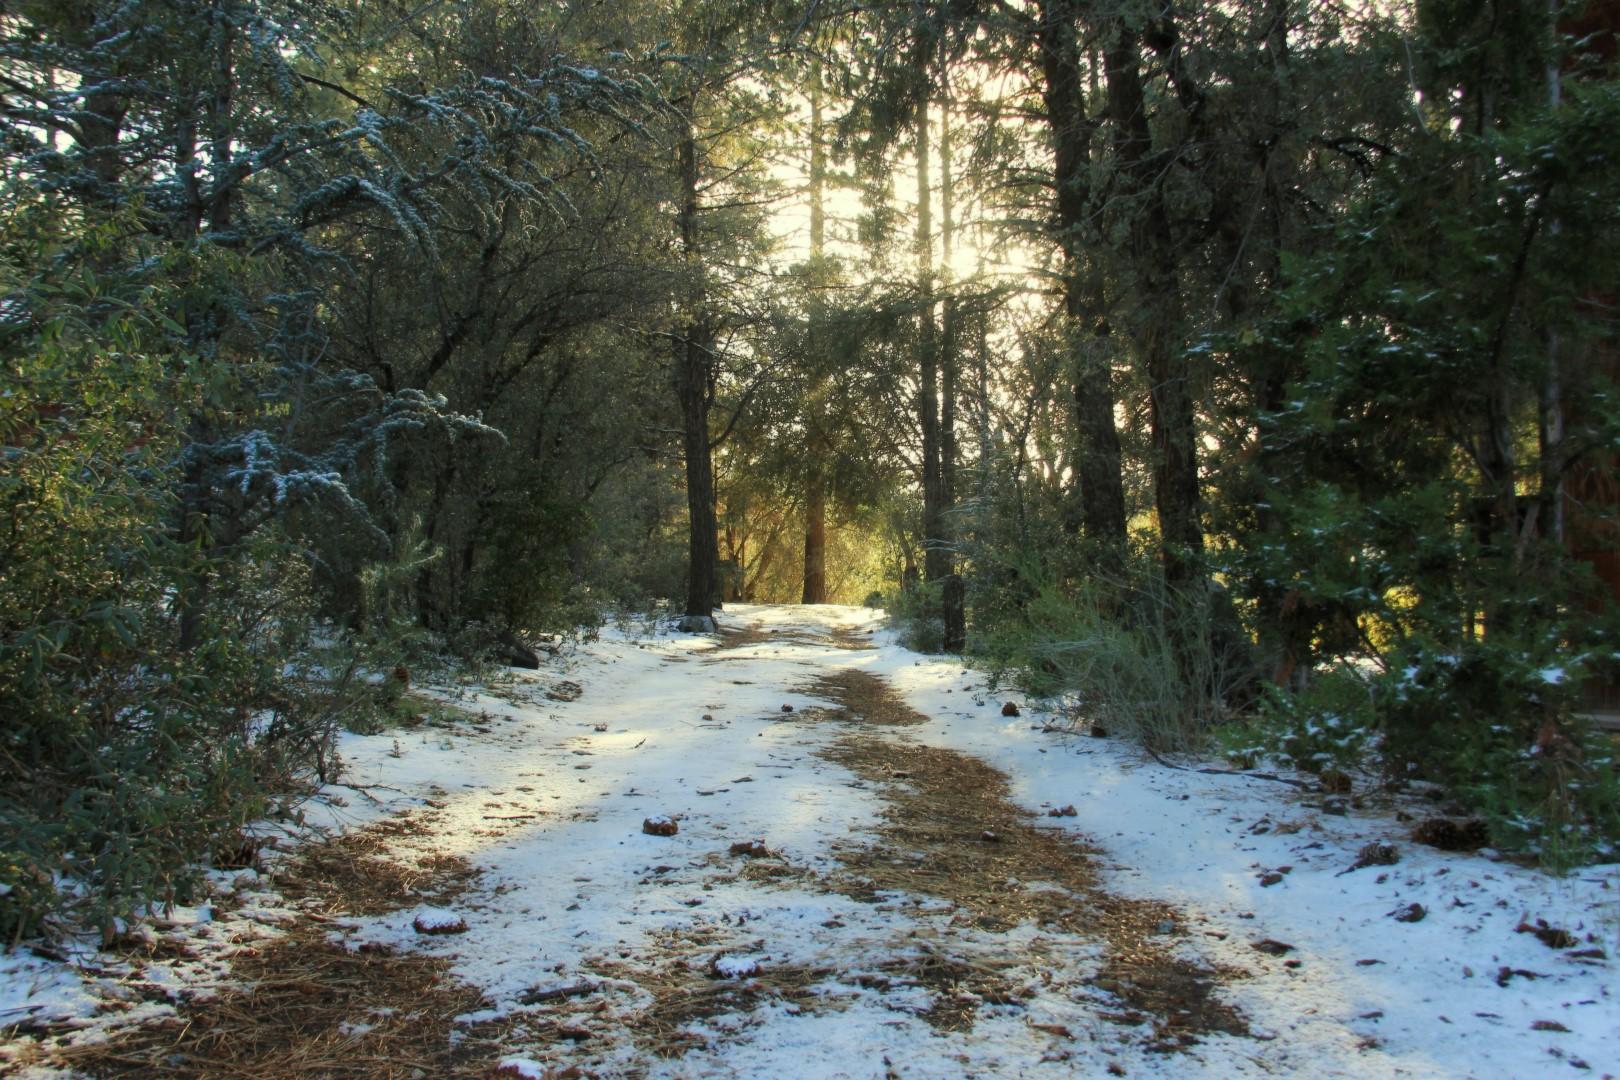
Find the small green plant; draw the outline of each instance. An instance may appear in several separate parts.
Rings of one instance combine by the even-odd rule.
[[[1366,769],[1378,743],[1372,679],[1349,665],[1318,673],[1303,692],[1293,693],[1265,683],[1253,714],[1219,728],[1218,741],[1226,757],[1241,767],[1250,768],[1267,758],[1300,770],[1317,774],[1329,768],[1345,771]]]
[[[898,628],[900,641],[904,646],[917,652],[933,654],[942,652],[944,647],[944,625],[941,600],[942,590],[938,583],[917,583],[906,585],[884,594],[882,606],[887,612],[890,624]]]

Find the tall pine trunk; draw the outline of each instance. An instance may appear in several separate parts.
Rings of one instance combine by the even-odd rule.
[[[818,468],[808,479],[806,492],[803,589],[801,602],[807,604],[823,604],[827,602],[827,588],[825,563],[826,545],[826,496],[824,479]]]
[[[687,275],[682,328],[674,347],[674,386],[681,414],[689,521],[688,587],[682,629],[704,630],[712,627],[712,612],[721,603],[718,567],[718,530],[709,425],[713,377],[713,331],[709,324],[698,229],[700,207],[698,147],[688,112],[678,151],[681,197],[678,219],[679,237]],[[688,106],[695,112],[695,101]]]
[[[1044,106],[1053,150],[1057,225],[1064,255],[1063,291],[1072,355],[1070,365],[1076,426],[1077,523],[1085,538],[1113,546],[1122,546],[1127,533],[1119,435],[1115,423],[1115,397],[1106,341],[1107,334],[1100,275],[1087,265],[1084,236],[1091,198],[1089,169],[1096,121],[1087,116],[1072,0],[1048,0],[1040,6],[1037,32],[1042,64]]]
[[[1183,319],[1174,242],[1162,182],[1163,156],[1154,153],[1144,93],[1139,33],[1122,17],[1114,25],[1114,38],[1105,53],[1108,111],[1113,128],[1122,189],[1118,197],[1133,202],[1127,253],[1138,295],[1133,328],[1134,348],[1149,380],[1151,439],[1155,455],[1154,480],[1164,574],[1172,594],[1186,594],[1199,578],[1203,541],[1200,517],[1195,413],[1186,358],[1178,343]]]
[[[941,399],[939,444],[940,462],[939,486],[941,543],[948,545],[954,540],[948,533],[952,524],[949,515],[956,502],[956,469],[958,454],[956,432],[956,412],[959,373],[958,312],[954,297],[947,295],[944,305],[940,354]],[[961,577],[956,570],[953,550],[946,547],[946,573],[941,595],[943,631],[942,647],[946,652],[961,653],[965,646],[965,589]],[[949,105],[947,100],[941,119],[940,162],[942,264],[947,274],[951,272],[954,243],[954,185]]]
[[[819,425],[811,423],[804,448],[807,470],[804,510],[804,566],[801,602],[805,604],[824,604],[828,601],[826,569],[826,441]],[[826,162],[823,139],[819,67],[811,87],[810,157],[809,174],[810,216],[810,250],[812,275],[819,272],[825,241],[825,217],[824,194]],[[812,347],[816,347],[821,311],[819,294],[813,290],[811,303]],[[820,394],[811,394],[810,408],[820,408]]]
[[[927,104],[923,104],[917,122],[915,157],[917,181],[915,251],[919,303],[916,353],[919,373],[918,415],[922,444],[924,578],[928,583],[940,582],[949,572],[948,551],[943,536],[942,477],[940,451],[938,338],[935,314],[934,268],[932,254],[932,211],[931,152]]]

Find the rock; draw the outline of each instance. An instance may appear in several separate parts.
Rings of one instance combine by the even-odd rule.
[[[1319,783],[1322,791],[1337,794],[1349,794],[1353,786],[1349,775],[1335,768],[1328,768],[1323,770],[1319,776]]]
[[[1385,865],[1392,865],[1399,861],[1399,851],[1394,845],[1375,841],[1364,845],[1358,852],[1357,859],[1351,866],[1340,872],[1339,876],[1368,866]]]
[[[762,839],[735,842],[730,846],[729,853],[734,856],[742,856],[752,858],[771,857],[773,854]]]
[[[1558,1021],[1548,1020],[1534,1020],[1530,1026],[1532,1030],[1568,1033],[1570,1029]]]
[[[1330,798],[1324,800],[1320,808],[1322,812],[1326,814],[1342,816],[1348,813],[1348,804],[1346,800],[1341,798]]]
[[[546,692],[545,697],[550,700],[562,702],[571,702],[579,699],[583,692],[583,688],[580,684],[567,680],[562,680],[552,685]]]
[[[709,962],[709,972],[714,978],[730,979],[747,978],[758,974],[760,970],[760,963],[755,957],[739,956],[718,953]]]
[[[465,933],[468,929],[466,922],[456,913],[441,909],[427,909],[417,914],[413,920],[413,928],[417,933],[425,935],[448,935]]]
[[[1020,711],[1019,707],[1015,702],[1007,701],[1002,706],[1001,711],[1001,715],[1005,717],[1016,717],[1020,715]]]
[[[1271,955],[1280,956],[1292,951],[1295,946],[1272,939],[1267,938],[1251,943],[1251,947],[1256,950]]]
[[[541,665],[539,654],[513,631],[505,630],[496,638],[493,649],[495,658],[510,666],[533,670],[539,669]]]
[[[1546,946],[1555,949],[1569,949],[1580,943],[1578,939],[1567,930],[1551,926],[1543,919],[1537,919],[1535,926],[1522,921],[1514,930],[1519,933],[1531,933]]]
[[[1398,921],[1406,923],[1415,923],[1423,920],[1426,916],[1427,912],[1423,905],[1414,902],[1388,913],[1388,915]]]
[[[794,706],[791,704],[785,703],[781,705],[781,713],[790,713],[794,712]]]
[[[1074,805],[1070,804],[1062,807],[1052,809],[1048,811],[1048,816],[1053,817],[1077,817],[1077,811]]]
[[[642,826],[642,833],[650,835],[664,837],[675,836],[678,831],[678,824],[671,818],[664,815],[655,815],[645,819]]]
[[[1259,879],[1259,884],[1263,887],[1270,887],[1282,882],[1284,879],[1284,874],[1273,871],[1260,875]]]
[[[990,830],[983,830],[980,837],[982,841],[989,843],[996,843],[1000,842],[1000,836],[996,833]]]
[[[1426,820],[1415,827],[1411,835],[1414,841],[1446,851],[1469,852],[1485,847],[1489,842],[1488,828],[1483,821],[1476,819],[1454,820],[1450,818],[1440,817]]]

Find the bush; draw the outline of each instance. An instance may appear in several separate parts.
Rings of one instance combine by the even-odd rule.
[[[1228,758],[1246,768],[1267,757],[1308,772],[1359,769],[1383,773],[1396,784],[1415,779],[1436,783],[1467,809],[1485,818],[1497,848],[1529,854],[1559,870],[1613,854],[1620,834],[1620,784],[1615,743],[1590,728],[1575,711],[1585,661],[1557,659],[1562,650],[1530,647],[1506,633],[1480,638],[1452,651],[1409,641],[1388,673],[1369,674],[1347,666],[1317,672],[1302,692],[1292,694],[1268,685],[1254,717],[1223,730],[1220,740]]]
[[[1247,641],[1216,586],[1185,595],[1169,590],[1151,557],[1142,555],[1129,559],[1113,581],[1094,577],[1063,587],[1038,568],[1024,567],[1006,577],[1010,583],[994,620],[979,620],[970,648],[990,665],[994,678],[1011,682],[1035,697],[1064,698],[1073,721],[1135,739],[1156,750],[1186,749],[1200,744],[1254,682]]]
[[[1241,767],[1250,768],[1263,759],[1274,759],[1287,766],[1316,774],[1330,768],[1345,771],[1367,767],[1378,740],[1371,676],[1347,665],[1317,674],[1302,693],[1291,693],[1268,683],[1262,686],[1253,715],[1221,728],[1218,739],[1227,757]]]
[[[1479,638],[1451,651],[1412,642],[1376,691],[1384,762],[1393,777],[1430,779],[1445,785],[1459,800],[1486,817],[1498,847],[1533,854],[1550,866],[1565,867],[1613,853],[1620,834],[1620,782],[1614,745],[1592,729],[1574,712],[1587,663],[1580,652],[1569,657],[1548,638],[1530,642],[1508,632]]]
[[[900,643],[907,648],[923,653],[936,654],[944,651],[944,624],[942,612],[942,585],[938,583],[925,583],[917,582],[889,591],[882,596],[882,606],[888,615],[888,622],[897,629]]]
[[[42,207],[11,205],[5,225],[8,242],[0,252],[0,295],[7,297],[0,346],[6,389],[0,401],[0,554],[0,851],[0,934],[11,941],[53,924],[109,927],[143,904],[185,899],[210,852],[266,811],[268,794],[307,766],[311,731],[292,719],[302,707],[280,693],[283,663],[306,629],[310,612],[303,566],[271,526],[217,546],[205,528],[179,529],[189,423],[198,414],[239,404],[234,373],[177,345],[183,331],[163,314],[180,306],[169,269],[158,259],[122,276],[104,268],[103,252],[131,223],[123,218],[85,227],[66,245]]]

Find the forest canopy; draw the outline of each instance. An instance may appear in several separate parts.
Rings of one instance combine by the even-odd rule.
[[[848,4],[713,1],[25,0],[0,9],[0,504],[0,930],[14,938],[49,923],[107,925],[132,903],[181,897],[242,827],[333,772],[337,729],[386,723],[412,673],[446,661],[527,663],[539,638],[645,611],[703,633],[730,602],[873,603],[923,649],[967,653],[1006,682],[1050,698],[1075,727],[1136,737],[1156,753],[1220,751],[1236,762],[1433,785],[1488,821],[1494,843],[1561,866],[1613,854],[1620,821],[1615,743],[1589,720],[1619,705],[1615,255],[1620,234],[1615,5],[1577,0],[1422,0],[1389,4],[1132,0],[965,0]]]

